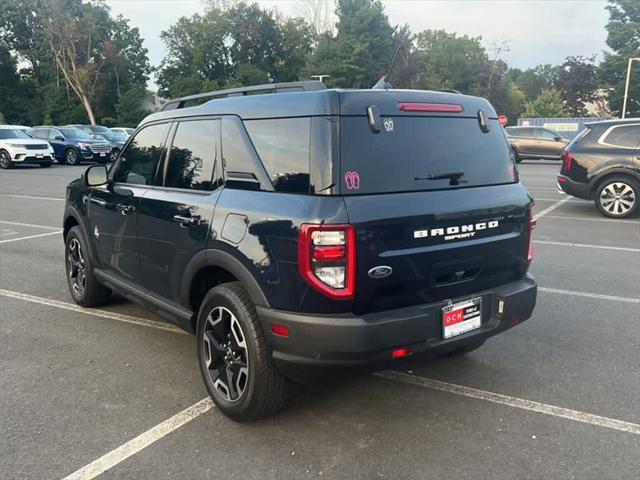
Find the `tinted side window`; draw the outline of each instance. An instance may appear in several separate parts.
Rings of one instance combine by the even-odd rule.
[[[51,140],[56,140],[56,137],[64,137],[64,135],[59,130],[55,129],[49,129],[49,134],[48,138]]]
[[[630,125],[626,126],[620,126],[612,129],[609,133],[603,140],[604,143],[621,147],[633,148],[640,144],[640,125]]]
[[[166,123],[164,124],[154,125],[144,128],[135,136],[121,155],[115,172],[114,179],[115,182],[145,185],[152,185],[156,176],[161,157],[162,149],[170,124]]]
[[[214,168],[217,160],[219,136],[219,120],[184,121],[179,123],[171,147],[165,182],[166,187],[202,190],[214,190],[218,185],[213,179]]]
[[[311,118],[306,118],[299,118],[245,121],[245,126],[254,145],[270,177],[276,191],[296,193],[309,193],[309,168],[310,132]]]
[[[536,136],[543,139],[548,140],[554,140],[557,136],[561,136],[560,135],[545,129],[538,129],[536,132]]]

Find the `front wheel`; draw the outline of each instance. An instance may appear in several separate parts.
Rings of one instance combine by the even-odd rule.
[[[13,168],[13,163],[9,154],[5,151],[0,151],[0,168],[5,169],[9,169]]]
[[[637,182],[630,178],[625,176],[614,176],[601,183],[596,192],[595,201],[598,210],[605,216],[615,218],[623,218],[628,217],[637,212],[640,189]]]
[[[70,165],[77,165],[80,163],[80,159],[78,154],[75,149],[71,148],[70,148],[66,150],[65,155],[65,163],[69,164]]]
[[[68,233],[65,241],[66,275],[70,292],[75,302],[84,307],[94,307],[99,306],[107,302],[111,294],[110,290],[98,282],[93,271],[94,266],[89,256],[87,245],[80,226],[74,226]]]
[[[288,380],[275,368],[255,309],[248,295],[238,282],[232,282],[219,285],[209,291],[203,300],[198,314],[197,337],[197,347],[199,365],[207,390],[220,411],[232,419],[238,421],[250,421],[273,414],[284,405],[288,391]]]

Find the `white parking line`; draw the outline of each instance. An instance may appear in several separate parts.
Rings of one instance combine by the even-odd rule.
[[[13,194],[0,194],[0,195],[4,196],[30,199],[43,200],[64,201],[65,201],[65,198],[59,197],[55,197],[33,196],[27,195]]]
[[[562,216],[548,215],[544,218],[549,219],[577,220],[595,222],[618,223],[622,224],[635,225],[640,225],[640,221],[628,220],[623,219],[597,218],[586,217],[570,216]]]
[[[0,295],[8,297],[67,310],[110,319],[125,323],[148,327],[183,334],[188,333],[173,325],[157,321],[106,311],[101,309],[89,308],[84,308],[77,305],[23,293],[2,289],[0,289]]]
[[[600,249],[619,251],[634,252],[640,252],[640,249],[627,247],[620,247],[601,245],[585,244],[564,242],[560,242],[541,240],[533,240],[534,245],[535,244],[552,245],[585,248]]]
[[[550,206],[534,215],[534,220],[536,220],[540,218],[554,210],[563,204],[574,198],[570,196],[565,197],[567,198],[563,198]]]
[[[57,227],[34,224],[17,222],[10,221],[0,220],[0,223],[17,226],[22,226],[32,228],[39,228],[44,229],[59,230],[59,226]]]
[[[67,476],[62,480],[89,480],[93,479],[149,446],[213,408],[213,403],[210,398],[205,398],[161,423],[148,430],[119,447],[111,451],[87,465]]]
[[[538,287],[538,291],[549,293],[552,293],[564,295],[576,296],[588,298],[594,298],[603,300],[607,300],[623,302],[636,304],[640,304],[640,298],[624,297],[608,295],[593,293],[551,288],[543,287]]]
[[[59,230],[55,231],[41,234],[27,236],[15,238],[10,239],[0,240],[0,244],[19,241],[48,236],[59,234],[63,232],[63,230]]]
[[[385,379],[398,381],[431,389],[445,392],[520,409],[557,417],[632,434],[640,435],[640,424],[632,423],[579,411],[497,393],[460,385],[412,375],[400,372],[387,370],[373,374]]]

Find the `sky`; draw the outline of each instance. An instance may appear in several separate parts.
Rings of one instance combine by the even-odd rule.
[[[606,0],[382,0],[392,25],[408,24],[414,33],[427,29],[442,29],[462,35],[482,36],[484,45],[493,58],[492,46],[504,40],[508,42],[510,49],[498,55],[512,67],[527,68],[546,63],[559,64],[569,55],[601,56],[606,47],[606,35],[605,26],[607,22]],[[158,66],[166,51],[159,34],[176,22],[180,16],[189,16],[203,11],[202,1],[198,0],[106,0],[114,14],[121,14],[130,20],[131,25],[139,28],[152,65]],[[277,8],[285,14],[293,16],[297,13],[299,0],[257,0],[262,7]],[[153,78],[148,87],[155,89]]]

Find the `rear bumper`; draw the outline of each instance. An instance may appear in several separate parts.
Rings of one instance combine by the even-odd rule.
[[[589,200],[591,197],[591,190],[589,184],[577,182],[574,181],[570,178],[564,175],[558,175],[557,180],[557,188],[560,192],[564,193],[580,198]]]
[[[410,347],[413,354],[428,352],[443,353],[476,343],[497,334],[522,322],[530,317],[536,302],[537,288],[535,281],[529,274],[522,279],[492,289],[471,294],[464,298],[482,297],[482,324],[479,329],[445,340],[442,335],[442,307],[446,305],[446,301],[357,316],[352,314],[326,315],[301,314],[276,310],[264,307],[256,307],[264,329],[268,333],[275,363],[285,374],[297,379],[305,378],[305,367],[353,367],[383,364],[391,360],[391,350],[402,347]],[[288,327],[289,336],[285,338],[271,333],[271,327],[273,323]],[[503,300],[503,311],[499,313],[499,301]]]

